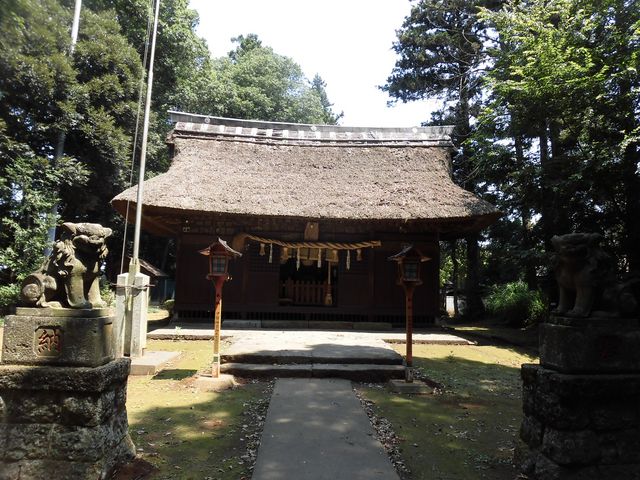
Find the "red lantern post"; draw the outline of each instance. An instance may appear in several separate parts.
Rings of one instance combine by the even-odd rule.
[[[222,291],[224,283],[231,278],[228,272],[229,260],[240,257],[242,254],[234,250],[223,240],[219,238],[218,240],[198,253],[209,257],[209,271],[206,278],[213,281],[215,289],[214,337],[213,348],[212,377],[217,378],[220,376],[220,342],[221,322],[222,300]]]
[[[391,256],[388,260],[397,262],[398,266],[397,284],[402,286],[405,292],[406,318],[406,361],[405,380],[408,382],[413,382],[412,339],[413,329],[413,294],[415,288],[423,283],[421,279],[421,263],[430,260],[430,257],[425,256],[417,249],[412,245],[406,245],[398,254]]]

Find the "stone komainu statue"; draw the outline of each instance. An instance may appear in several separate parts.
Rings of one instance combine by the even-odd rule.
[[[551,241],[556,251],[555,258],[555,272],[559,290],[559,300],[556,313],[576,317],[585,317],[595,314],[599,316],[617,316],[633,313],[637,308],[637,303],[632,287],[637,286],[638,280],[623,283],[618,281],[612,267],[613,263],[611,257],[600,248],[602,236],[598,234],[573,233],[560,236],[554,236]]]
[[[21,288],[21,302],[23,306],[52,307],[68,307],[81,309],[106,307],[100,295],[99,282],[100,265],[108,253],[105,241],[111,234],[112,230],[93,223],[63,223],[61,238],[54,243],[52,253],[39,269],[25,278]]]

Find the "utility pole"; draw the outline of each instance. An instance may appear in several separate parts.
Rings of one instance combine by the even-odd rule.
[[[144,114],[136,208],[133,252],[128,273],[118,274],[116,296],[116,317],[114,322],[115,352],[117,356],[143,357],[146,346],[147,314],[148,300],[149,276],[140,273],[139,251],[140,241],[144,183],[147,147],[153,79],[153,71],[160,4],[160,0],[156,0],[155,5],[147,81],[147,87]]]
[[[159,14],[160,0],[156,0],[155,5],[155,13],[152,36],[149,62],[147,86],[146,98],[144,115],[140,161],[138,187],[137,194],[133,253],[129,269],[130,275],[133,271],[139,273],[139,249],[141,226],[144,179],[145,171],[148,136],[150,111],[152,92],[154,62],[157,30]]]
[[[81,10],[82,0],[76,0],[75,4],[73,22],[71,32],[71,41],[68,54],[72,57],[76,47],[79,28],[80,14]],[[58,205],[56,201],[52,207],[50,215],[54,222],[48,229],[48,239],[47,246],[45,250],[45,256],[49,256],[51,252],[51,247],[55,239],[55,234],[56,230],[55,219],[58,213]],[[64,148],[66,137],[66,132],[62,130],[59,134],[52,163],[55,168],[59,160],[64,155]]]

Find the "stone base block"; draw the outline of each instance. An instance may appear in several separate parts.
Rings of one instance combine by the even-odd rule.
[[[29,478],[34,480],[89,479],[104,479],[114,467],[127,462],[135,456],[135,450],[128,433],[128,423],[126,409],[126,388],[129,369],[129,359],[118,359],[96,368],[76,367],[0,365],[0,404],[3,409],[0,427],[0,480]]]
[[[576,318],[556,316],[540,326],[540,362],[543,366],[567,373],[601,373],[640,372],[640,325],[637,319],[603,318]]]
[[[131,370],[130,375],[134,376],[141,375],[153,375],[166,367],[169,364],[177,359],[181,355],[181,351],[145,351],[143,357],[135,357],[131,358]]]
[[[114,359],[112,330],[113,316],[92,317],[27,315],[14,315],[7,317],[4,329],[2,360],[3,364],[38,365],[61,365],[95,367],[106,364]]]
[[[390,379],[387,384],[387,389],[393,393],[406,394],[432,394],[435,390],[433,385],[420,380],[415,380],[412,382],[408,382],[403,379]]]
[[[215,377],[200,375],[195,378],[193,385],[200,390],[217,392],[227,390],[235,387],[236,383],[233,375],[226,374],[222,374],[218,377]]]
[[[629,479],[640,478],[640,374],[585,374],[575,375],[556,372],[539,365],[522,365],[524,418],[521,427],[520,436],[530,449],[522,468],[532,479],[545,480],[624,478]],[[608,476],[619,471],[621,475]]]

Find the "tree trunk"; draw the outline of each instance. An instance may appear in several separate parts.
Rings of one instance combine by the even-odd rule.
[[[465,316],[475,319],[479,318],[485,313],[481,297],[479,282],[480,259],[479,254],[479,233],[473,233],[465,237],[466,243],[466,251],[467,269],[465,282],[466,304]],[[459,107],[458,132],[461,143],[469,139],[471,132],[469,96],[467,77],[463,76],[461,80],[459,94]],[[464,145],[462,149],[461,174],[463,188],[474,193],[476,185],[471,176],[472,169],[470,164],[473,157],[473,153],[468,145]]]
[[[529,230],[529,223],[531,219],[531,210],[530,205],[527,205],[524,197],[520,205],[522,229],[522,248],[527,254],[524,267],[524,275],[528,288],[532,290],[538,288],[536,270],[531,254],[533,247],[533,243],[531,238],[531,234]],[[521,135],[515,134],[514,141],[517,164],[521,167],[526,163],[524,152],[523,144]]]
[[[459,315],[458,301],[459,293],[458,289],[459,279],[459,268],[457,256],[457,240],[453,240],[450,242],[452,265],[453,296],[454,312],[454,317],[458,317]]]
[[[637,142],[632,142],[625,148],[622,159],[623,179],[623,186],[625,198],[625,204],[623,224],[624,224],[624,250],[627,257],[628,265],[628,270],[635,273],[640,272],[640,179],[638,169],[638,165],[640,161]],[[629,123],[627,132],[633,131],[633,126],[634,120],[630,109],[628,123]]]
[[[481,318],[484,314],[484,305],[483,305],[479,279],[480,275],[479,234],[476,233],[466,236],[467,252],[467,274],[465,286],[467,299],[465,316],[475,320]]]

